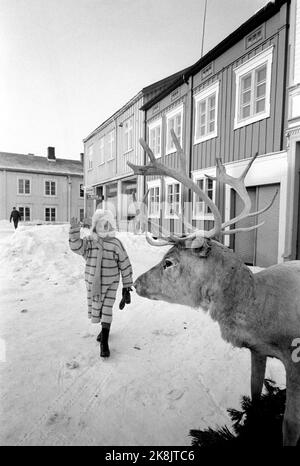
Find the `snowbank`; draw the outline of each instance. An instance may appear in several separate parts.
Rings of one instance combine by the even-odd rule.
[[[84,260],[68,249],[68,225],[46,225],[27,227],[23,225],[14,232],[10,230],[9,236],[0,236],[0,284],[2,291],[0,299],[0,336],[7,352],[0,359],[1,390],[0,395],[0,445],[190,445],[189,430],[224,424],[229,421],[226,410],[229,406],[238,408],[241,395],[249,394],[250,354],[247,350],[234,349],[222,340],[218,325],[200,310],[196,311],[187,307],[146,300],[133,293],[132,304],[121,311],[115,306],[111,338],[111,358],[104,360],[99,359],[99,349],[95,339],[100,328],[88,322],[83,278]],[[152,248],[142,236],[120,232],[119,236],[132,260],[135,278],[160,260],[168,248]],[[267,376],[283,385],[284,373],[280,363],[273,360],[268,365]],[[1,222],[0,231],[9,231],[7,223]],[[117,301],[121,298],[119,289]]]

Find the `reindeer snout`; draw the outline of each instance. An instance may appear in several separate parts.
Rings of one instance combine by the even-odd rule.
[[[133,284],[133,286],[136,290],[137,294],[140,294],[141,285],[139,277]]]
[[[146,290],[143,281],[143,276],[140,276],[134,283],[133,285],[136,290],[137,294],[141,296],[145,296],[145,292]]]

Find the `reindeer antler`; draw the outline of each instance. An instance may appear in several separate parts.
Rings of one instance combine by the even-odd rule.
[[[251,208],[251,200],[247,191],[245,184],[245,178],[250,168],[258,155],[258,151],[249,162],[243,172],[239,177],[235,178],[227,174],[225,167],[222,162],[221,158],[217,157],[217,165],[219,169],[219,174],[218,179],[228,185],[232,187],[237,193],[240,197],[244,205],[242,210],[240,214],[226,222],[222,223],[222,229],[221,233],[224,235],[234,234],[238,232],[249,231],[258,228],[265,223],[262,222],[253,226],[245,228],[240,228],[229,230],[225,230],[225,228],[236,223],[241,220],[250,217],[258,215],[268,210],[273,204],[276,197],[278,193],[278,188],[270,203],[264,208],[258,211],[254,212],[250,212]],[[206,176],[211,179],[214,177]]]
[[[146,239],[151,245],[162,246],[181,243],[187,240],[216,237],[220,234],[225,235],[234,234],[238,232],[253,230],[261,226],[264,222],[245,228],[240,228],[229,230],[224,230],[229,226],[234,224],[243,219],[261,214],[270,208],[273,204],[278,193],[278,189],[269,205],[262,209],[256,212],[250,212],[251,208],[251,201],[244,182],[246,176],[258,153],[252,158],[243,172],[239,177],[235,178],[227,174],[221,158],[217,158],[217,165],[219,169],[218,178],[206,175],[209,179],[222,181],[232,187],[240,197],[244,205],[242,212],[234,218],[222,224],[221,215],[216,205],[201,188],[186,175],[185,160],[184,154],[176,135],[173,129],[171,129],[171,135],[178,154],[180,159],[180,171],[168,167],[157,161],[152,151],[143,138],[140,138],[140,143],[149,157],[150,161],[149,165],[140,166],[127,162],[136,175],[149,176],[154,175],[165,176],[169,176],[178,181],[191,190],[205,202],[213,214],[215,223],[213,228],[209,231],[201,230],[196,230],[189,234],[181,237],[174,235],[160,236],[158,240],[154,240],[147,232]]]
[[[194,192],[208,205],[212,212],[214,217],[215,223],[214,227],[208,232],[196,231],[182,238],[174,236],[170,237],[173,242],[179,242],[195,238],[198,236],[204,236],[208,238],[216,236],[220,233],[222,224],[220,212],[215,204],[199,186],[194,183],[191,179],[187,177],[183,170],[184,166],[183,159],[183,152],[178,140],[173,129],[171,129],[171,135],[181,159],[181,171],[176,170],[166,166],[157,161],[152,151],[144,139],[140,138],[140,143],[150,158],[150,164],[142,166],[135,165],[129,162],[126,162],[134,172],[136,174],[146,176],[152,175],[169,176],[175,179]]]

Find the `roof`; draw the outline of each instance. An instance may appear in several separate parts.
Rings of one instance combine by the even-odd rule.
[[[48,161],[47,157],[37,156],[29,154],[20,154],[4,152],[0,152],[0,169],[6,169],[12,171],[20,171],[36,173],[42,173],[62,175],[78,175],[83,176],[83,165],[81,161],[79,161],[68,159],[62,159],[56,158],[56,161]]]
[[[142,106],[140,110],[146,110],[150,108],[166,96],[175,89],[184,83],[186,83],[188,78],[198,72],[242,39],[254,29],[280,11],[283,4],[291,2],[289,0],[275,0],[268,3],[259,10],[251,17],[201,58],[194,64],[188,68],[184,70],[172,84]]]
[[[108,118],[104,121],[85,138],[83,140],[84,143],[88,141],[91,137],[98,133],[100,129],[102,129],[117,118],[131,106],[141,98],[155,91],[155,89],[162,87],[168,87],[169,84],[174,82],[180,76],[187,71],[191,67],[188,67],[160,80],[145,87],[119,109],[115,112]]]

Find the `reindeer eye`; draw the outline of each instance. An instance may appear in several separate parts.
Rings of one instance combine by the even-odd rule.
[[[173,262],[167,259],[166,259],[164,263],[163,268],[165,269],[174,265],[175,265]]]

